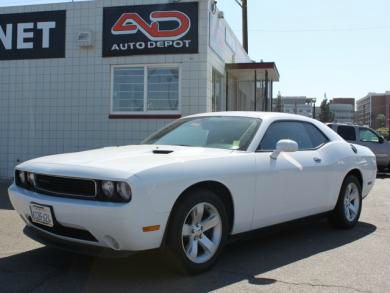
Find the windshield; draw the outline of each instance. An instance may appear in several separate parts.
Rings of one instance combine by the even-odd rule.
[[[262,120],[256,118],[242,117],[213,116],[211,117],[206,117],[186,118],[178,120],[149,137],[142,143],[147,144],[171,145],[199,147],[215,148],[237,150],[246,150],[253,138]]]

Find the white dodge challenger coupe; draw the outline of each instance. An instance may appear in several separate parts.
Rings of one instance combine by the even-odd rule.
[[[181,268],[192,273],[198,273],[212,267],[230,235],[244,232],[321,213],[328,213],[331,223],[340,228],[352,228],[358,221],[362,206],[362,199],[367,196],[374,184],[377,170],[375,156],[368,148],[348,143],[327,126],[315,120],[301,116],[281,113],[247,112],[222,112],[194,115],[177,120],[148,138],[140,145],[110,147],[87,151],[42,157],[25,162],[17,166],[15,172],[15,182],[9,188],[10,199],[15,209],[26,223],[25,232],[35,239],[65,247],[103,248],[113,251],[138,251],[159,248],[167,248]]]

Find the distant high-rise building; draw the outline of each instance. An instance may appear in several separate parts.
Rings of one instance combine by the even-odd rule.
[[[274,99],[273,104],[273,111],[281,111],[281,112],[297,114],[312,118],[313,118],[313,108],[315,105],[315,99],[304,96],[281,96],[281,109],[277,109],[278,107],[278,98]]]
[[[333,114],[333,122],[344,123],[353,123],[354,121],[355,105],[355,99],[353,98],[333,98],[330,102],[330,107],[329,105],[330,110]]]
[[[357,108],[356,119],[358,124],[363,125],[367,125],[375,129],[382,127],[390,127],[390,91],[386,91],[385,93],[369,93],[364,97],[358,100],[357,101]]]

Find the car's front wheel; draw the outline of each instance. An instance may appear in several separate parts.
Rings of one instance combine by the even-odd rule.
[[[358,221],[360,216],[362,205],[362,188],[360,183],[358,179],[352,175],[348,175],[345,179],[342,185],[339,196],[337,204],[330,216],[330,219],[333,225],[337,227],[346,229],[354,227]]]
[[[191,273],[199,273],[208,270],[215,263],[218,256],[221,252],[227,238],[228,224],[226,209],[222,201],[213,191],[202,189],[190,192],[176,205],[168,229],[167,242],[171,253],[182,270]]]

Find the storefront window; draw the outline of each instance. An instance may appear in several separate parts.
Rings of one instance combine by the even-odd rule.
[[[128,68],[124,67],[114,68],[113,79],[113,112],[136,112],[143,111],[144,103],[144,67],[132,67]]]
[[[179,70],[175,67],[155,67],[151,66],[137,67],[130,67],[118,66],[113,68],[112,105],[112,112],[118,113],[171,112],[177,112],[179,109]]]
[[[148,110],[167,111],[174,111],[178,110],[179,88],[179,76],[177,68],[148,68],[148,95],[147,97],[148,101],[147,106]]]

